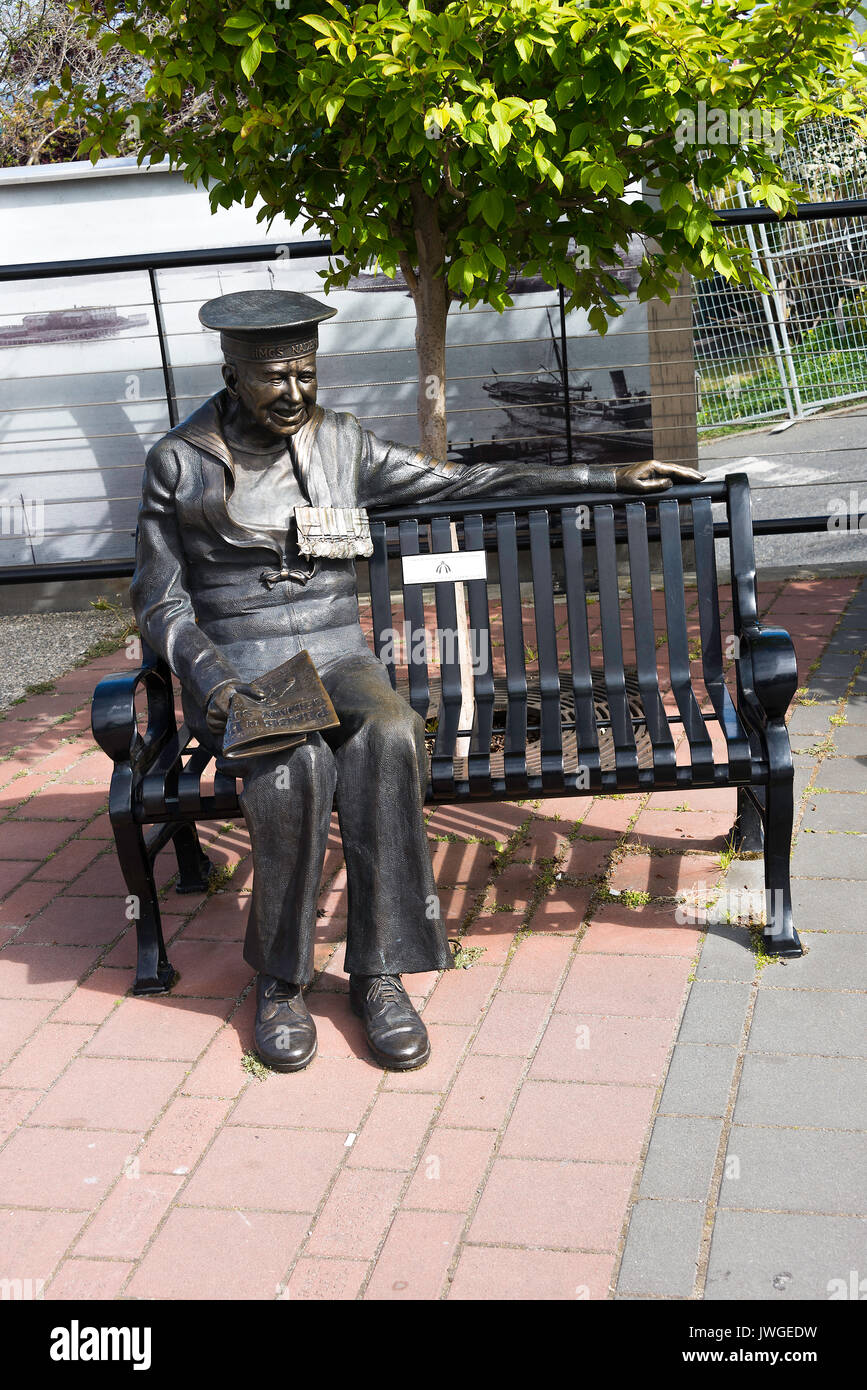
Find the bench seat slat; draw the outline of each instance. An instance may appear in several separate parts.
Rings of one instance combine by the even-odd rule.
[[[211,761],[213,756],[210,750],[200,744],[192,753],[183,769],[178,775],[177,796],[179,808],[183,814],[187,814],[201,802],[201,776]]]

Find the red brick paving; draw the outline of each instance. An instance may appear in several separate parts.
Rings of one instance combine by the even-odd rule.
[[[342,962],[347,890],[336,831],[326,863],[311,1009],[319,1025],[320,1053],[308,1071],[260,1080],[242,1066],[251,1045],[254,1001],[241,951],[253,873],[244,825],[201,828],[214,863],[238,866],[227,888],[181,898],[170,891],[175,862],[168,851],[158,865],[169,951],[182,979],[169,999],[127,998],[135,949],[105,811],[109,766],[87,731],[90,688],[118,659],[104,658],[8,712],[0,736],[0,1274],[44,1280],[47,1298],[376,1299],[607,1298],[641,1156],[701,934],[676,922],[674,898],[710,887],[720,873],[719,850],[735,809],[734,792],[688,792],[433,808],[427,818],[448,931],[483,953],[465,969],[406,980],[429,1022],[434,1054],[424,1069],[404,1075],[383,1073],[369,1058],[360,1025],[348,1010]],[[769,586],[765,603],[795,634],[802,670],[820,653],[856,579]],[[621,898],[628,889],[652,895],[646,906]]]

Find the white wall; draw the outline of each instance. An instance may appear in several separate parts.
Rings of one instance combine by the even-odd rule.
[[[171,172],[167,163],[138,167],[134,158],[101,159],[95,166],[88,161],[0,170],[0,251],[6,264],[218,247],[301,239],[300,225],[279,218],[270,231],[255,219],[260,202],[249,209],[239,206],[211,213],[206,190],[186,184],[180,174]]]

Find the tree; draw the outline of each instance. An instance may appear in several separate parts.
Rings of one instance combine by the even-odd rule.
[[[51,163],[74,159],[82,140],[88,135],[83,113],[61,108],[57,103],[39,101],[38,94],[61,81],[65,72],[67,83],[98,96],[100,90],[110,90],[117,101],[129,103],[144,99],[150,71],[145,61],[117,46],[99,45],[99,33],[109,28],[104,6],[93,7],[105,16],[92,35],[78,13],[62,0],[0,0],[0,167]],[[167,118],[175,127],[191,119],[199,108],[208,104],[210,96],[206,94],[185,101]],[[135,122],[130,120],[117,146],[120,153],[135,153],[139,147]]]
[[[85,118],[91,131],[80,153],[115,153],[132,117],[140,134],[139,159],[170,157],[188,180],[208,185],[213,207],[262,199],[261,218],[300,217],[333,243],[326,290],[375,262],[390,275],[402,269],[417,311],[420,445],[441,457],[446,452],[445,323],[452,302],[508,307],[508,277],[517,268],[566,285],[569,306],[587,309],[591,327],[604,333],[609,317],[621,312],[612,270],[636,233],[646,241],[638,297],[669,296],[680,271],[754,280],[747,250],[730,247],[702,196],[731,178],[749,185],[753,199],[783,212],[796,201],[796,189],[781,169],[779,139],[802,121],[839,113],[863,134],[867,68],[854,60],[855,29],[834,0],[768,0],[738,12],[728,0],[636,0],[595,6],[572,0],[381,0],[353,8],[331,0],[75,0],[106,52],[118,45],[151,69],[145,96],[133,102],[104,84],[95,91],[67,76],[48,94],[58,110]],[[173,127],[173,113],[205,96],[211,101],[193,122]],[[641,183],[652,200],[629,195]]]
[[[35,97],[36,91],[59,80],[65,69],[75,83],[86,83],[96,90],[100,81],[106,78],[124,91],[127,101],[143,96],[149,74],[146,65],[121,52],[119,65],[116,51],[106,55],[87,33],[80,20],[62,0],[0,0],[0,166],[12,166],[72,159],[87,131],[82,118],[67,114],[59,118],[49,105],[40,107]]]

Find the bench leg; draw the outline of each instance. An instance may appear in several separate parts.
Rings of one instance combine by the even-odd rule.
[[[175,980],[175,973],[167,958],[163,936],[158,902],[152,867],[141,827],[131,821],[126,824],[117,824],[113,827],[120,867],[130,894],[135,900],[137,943],[137,961],[136,976],[132,991],[134,995],[166,994]]]
[[[793,923],[790,878],[791,843],[794,814],[793,786],[790,778],[769,784],[766,790],[764,867],[765,873],[766,924],[764,934],[764,946],[768,953],[797,958],[803,954],[803,948]]]
[[[737,854],[761,854],[764,848],[764,832],[761,814],[743,788],[738,786],[736,818],[728,837],[729,842]]]
[[[206,892],[213,867],[212,863],[201,847],[195,825],[181,824],[173,835],[173,839],[179,872],[174,891],[181,894]]]

